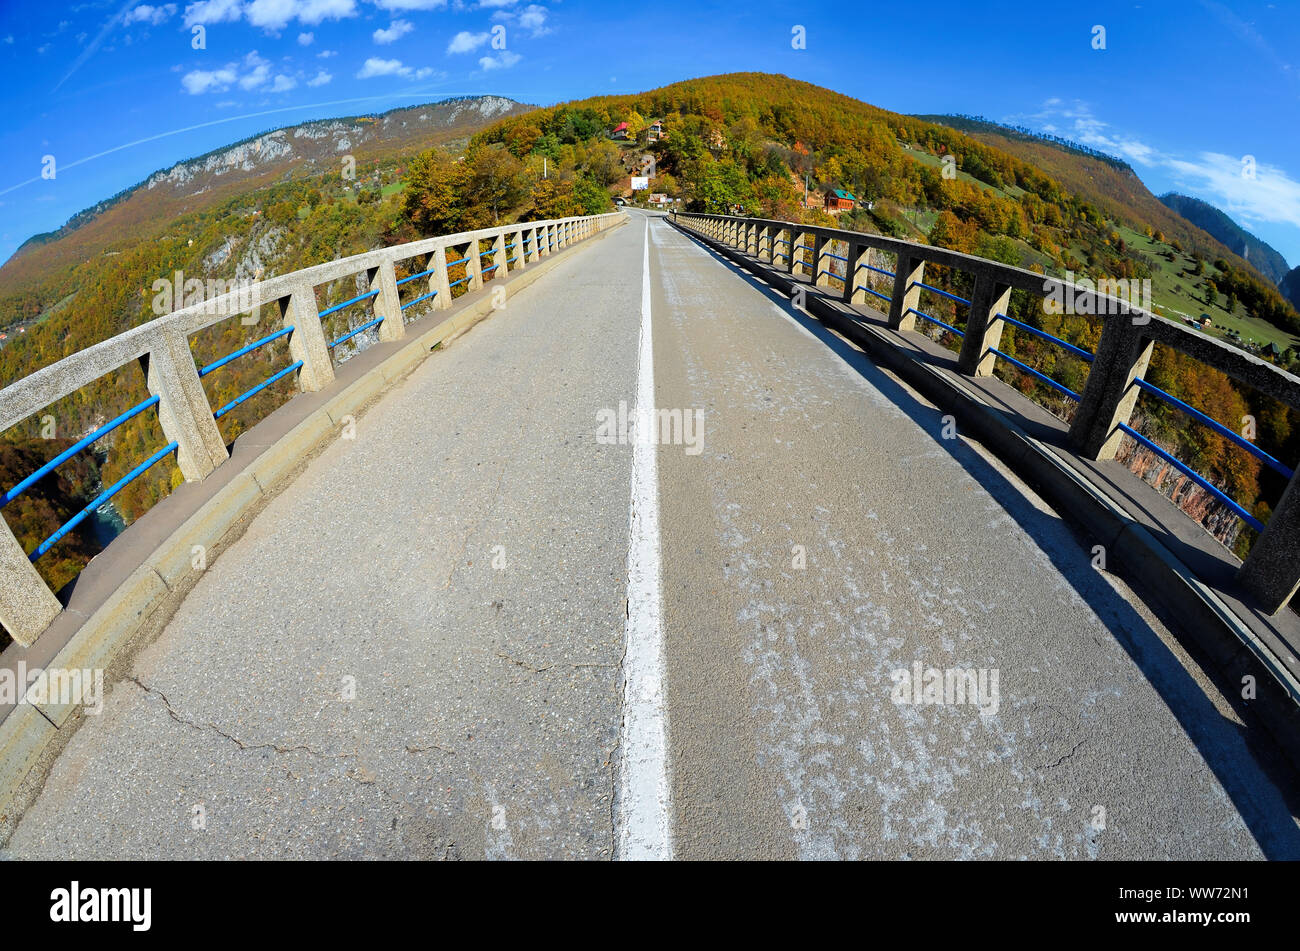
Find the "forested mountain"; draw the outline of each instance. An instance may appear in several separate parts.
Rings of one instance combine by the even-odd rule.
[[[1167,193],[1159,198],[1162,203],[1217,239],[1248,262],[1265,277],[1277,285],[1287,274],[1289,269],[1285,259],[1279,252],[1241,227],[1226,214],[1214,206],[1199,199],[1175,193]]]
[[[1279,283],[1279,292],[1295,307],[1300,311],[1300,265],[1288,272]]]

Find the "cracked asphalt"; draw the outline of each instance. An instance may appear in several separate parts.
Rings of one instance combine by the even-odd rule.
[[[670,817],[677,858],[1296,858],[1300,837],[1285,798],[1169,633],[1114,579],[1091,569],[1091,555],[1042,502],[971,442],[942,439],[940,414],[845,343],[658,219],[649,225],[657,407],[703,412],[703,451],[658,447]],[[596,443],[597,412],[634,402],[645,222],[636,214],[423,365],[358,421],[355,440],[336,439],[208,570],[167,627],[70,742],[4,851],[9,858],[610,858],[616,835],[631,447]],[[894,687],[914,666],[997,671],[996,711],[971,703],[899,704]]]

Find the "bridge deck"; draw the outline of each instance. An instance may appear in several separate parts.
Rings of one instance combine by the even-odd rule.
[[[14,857],[609,857],[621,825],[657,803],[613,797],[620,786],[624,714],[654,717],[656,699],[625,710],[622,684],[627,616],[645,617],[627,598],[627,559],[658,565],[667,730],[665,808],[676,857],[1297,857],[1300,838],[1283,796],[1246,750],[1227,707],[1212,702],[1173,640],[1015,478],[963,439],[943,439],[941,416],[836,338],[660,221],[633,217],[418,370],[357,421],[355,439],[334,441],[206,573],[174,618],[70,743],[7,848]],[[636,402],[643,257],[648,242],[656,406],[703,412],[702,452],[667,444],[656,449],[659,529],[649,543],[629,528],[634,447],[597,442],[597,412]],[[997,713],[965,705],[898,705],[891,673],[924,667],[997,669]],[[654,755],[630,765],[653,772]]]

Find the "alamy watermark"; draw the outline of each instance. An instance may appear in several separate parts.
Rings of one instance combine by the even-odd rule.
[[[924,668],[920,661],[915,661],[911,668],[899,668],[892,671],[890,676],[894,683],[890,698],[899,705],[974,705],[984,717],[996,715],[1000,706],[999,689],[1000,670],[996,668]]]
[[[603,445],[630,445],[642,439],[652,445],[684,445],[686,455],[698,455],[703,451],[703,409],[648,409],[630,413],[626,401],[620,401],[617,409],[603,408],[597,411],[596,442]]]
[[[153,292],[152,309],[156,316],[164,316],[185,307],[205,305],[204,312],[224,316],[230,316],[247,312],[241,322],[250,325],[257,324],[260,319],[261,303],[255,304],[257,282],[246,279],[186,278],[183,271],[177,270],[171,279],[161,278],[152,283]]]
[[[1151,281],[1147,279],[1131,279],[1101,278],[1095,282],[1087,277],[1075,278],[1074,272],[1067,270],[1064,281],[1044,280],[1043,310],[1050,315],[1097,315],[1130,314],[1135,323],[1148,323],[1153,305]]]
[[[28,667],[26,661],[19,660],[14,669],[0,669],[0,704],[23,704],[84,705],[86,714],[97,715],[103,711],[103,669],[52,668]]]

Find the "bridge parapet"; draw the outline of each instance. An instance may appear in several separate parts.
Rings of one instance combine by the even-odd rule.
[[[332,384],[344,344],[351,353],[367,330],[381,343],[402,340],[410,313],[448,309],[455,299],[621,222],[624,215],[613,213],[506,225],[430,238],[369,251],[253,283],[176,310],[64,358],[0,390],[0,432],[4,432],[64,398],[137,362],[143,370],[149,397],[88,434],[0,496],[2,508],[74,456],[137,416],[154,408],[167,444],[97,496],[89,505],[28,553],[6,522],[0,525],[0,621],[19,645],[30,646],[62,610],[62,604],[35,568],[35,562],[95,511],[162,460],[173,456],[184,481],[203,481],[230,457],[218,422],[234,408],[280,380],[292,379],[298,392],[316,392]],[[204,389],[203,379],[236,359],[281,340],[287,343],[290,364],[216,409]],[[190,347],[190,337],[226,320],[267,307],[279,325],[273,332],[200,367]],[[370,301],[370,317],[332,340],[325,319]],[[320,286],[351,279],[363,291],[350,299],[321,309],[316,296]]]
[[[1163,344],[1294,410],[1300,411],[1300,379],[1272,364],[1152,312],[1103,288],[1083,285],[968,254],[894,238],[783,221],[678,212],[676,223],[856,307],[877,300],[891,330],[913,330],[919,319],[937,325],[961,340],[956,366],[965,376],[991,376],[998,360],[1006,361],[1074,403],[1068,438],[1078,455],[1094,461],[1114,458],[1125,435],[1161,457],[1259,534],[1237,574],[1237,581],[1267,616],[1282,611],[1300,588],[1300,486],[1293,468],[1269,454],[1247,437],[1148,382],[1145,377],[1156,344]],[[1142,392],[1161,400],[1250,454],[1288,481],[1266,525],[1198,471],[1132,427],[1137,399]],[[1009,316],[1011,293],[1017,289],[1040,299],[1080,305],[1077,312],[1101,320],[1101,334],[1094,353]],[[1079,393],[1006,352],[1001,338],[1007,325],[1042,338],[1089,365],[1086,383]],[[923,293],[947,299],[967,308],[967,319],[962,329],[921,310]],[[926,266],[947,268],[969,277],[970,298],[925,283]],[[884,266],[881,255],[892,256],[893,271]]]

